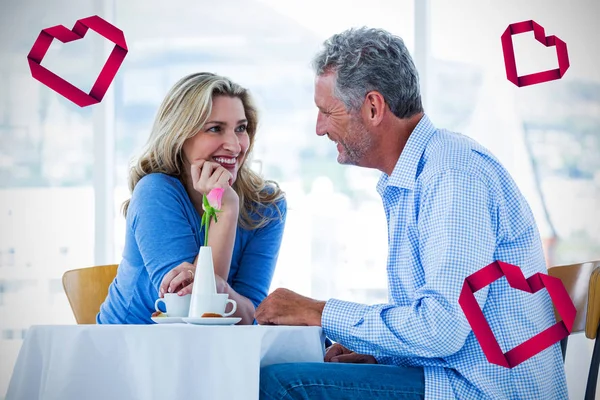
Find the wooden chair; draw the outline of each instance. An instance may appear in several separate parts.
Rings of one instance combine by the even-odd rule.
[[[97,314],[108,293],[109,286],[116,276],[118,264],[115,264],[71,270],[64,273],[62,279],[63,286],[76,320],[78,324],[95,324]]]
[[[600,261],[593,261],[584,263],[552,267],[548,271],[548,275],[560,278],[576,307],[577,313],[571,334],[584,331],[587,338],[595,340],[593,352],[589,370],[585,396],[585,400],[593,400],[595,396],[600,360],[600,348],[598,336],[600,332]],[[568,337],[561,342],[564,360],[568,341]]]

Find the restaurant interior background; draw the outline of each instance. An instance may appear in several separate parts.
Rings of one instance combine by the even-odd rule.
[[[278,181],[287,194],[289,208],[286,229],[272,288],[285,287],[322,300],[333,297],[373,304],[387,301],[386,273],[387,235],[384,213],[375,186],[379,172],[336,164],[336,146],[315,134],[316,108],[313,102],[313,75],[309,62],[324,39],[351,26],[382,27],[402,37],[415,58],[422,82],[426,111],[436,125],[472,136],[495,152],[512,173],[532,207],[544,238],[558,238],[551,264],[558,265],[600,259],[600,225],[596,217],[600,196],[600,95],[599,45],[599,2],[591,0],[562,1],[398,0],[305,0],[301,1],[247,0],[214,1],[200,0],[80,0],[22,1],[0,0],[0,400],[4,395],[24,335],[31,325],[76,323],[61,285],[62,274],[69,269],[119,262],[126,228],[119,207],[129,194],[126,181],[129,162],[145,143],[157,108],[169,88],[182,76],[198,70],[224,74],[252,90],[262,113],[253,166],[266,177]],[[82,109],[32,78],[25,58],[42,28],[62,24],[70,28],[78,18],[99,15],[123,30],[130,51],[102,103]],[[563,79],[519,89],[506,79],[500,37],[509,23],[533,19],[567,43],[571,65]],[[113,47],[90,29],[85,39],[65,45],[55,40],[42,64],[87,92]],[[557,67],[554,49],[538,45],[531,32],[513,37],[519,75]],[[570,340],[566,366],[571,399],[582,398],[593,343],[580,334]]]

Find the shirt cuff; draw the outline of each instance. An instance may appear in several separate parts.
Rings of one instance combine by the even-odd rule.
[[[334,299],[330,299],[326,303],[322,314],[321,323],[323,330],[328,338],[345,346],[351,344],[351,330],[356,324],[362,320],[365,310],[368,306],[361,304]]]

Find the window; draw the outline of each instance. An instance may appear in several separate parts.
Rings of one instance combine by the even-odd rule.
[[[598,259],[600,255],[600,228],[595,217],[600,196],[600,159],[596,156],[600,150],[600,74],[590,47],[590,38],[600,37],[600,29],[596,22],[599,12],[598,3],[548,2],[537,1],[523,2],[512,0],[495,3],[464,0],[455,1],[431,0],[431,64],[428,112],[436,125],[467,134],[489,148],[508,169],[531,206],[549,251],[552,235],[559,237],[554,251],[547,253],[550,265],[561,265]],[[519,88],[507,80],[500,37],[509,24],[532,19],[543,26],[547,35],[555,35],[566,42],[571,66],[562,79]],[[532,32],[512,36],[518,74],[523,75],[558,68],[555,47],[547,48],[535,41]],[[591,350],[590,342],[577,334],[570,339],[565,365],[570,398],[583,398]],[[458,24],[467,29],[455,29]]]
[[[272,287],[286,287],[316,298],[340,297],[358,291],[357,299],[374,303],[387,299],[385,270],[387,254],[387,233],[381,201],[374,188],[380,173],[336,164],[336,149],[325,139],[315,136],[316,110],[313,100],[313,73],[310,67],[311,59],[325,39],[354,25],[385,28],[403,37],[410,51],[413,47],[413,4],[411,0],[377,2],[367,5],[360,2],[284,2],[266,1],[211,3],[210,12],[206,2],[183,1],[150,7],[139,1],[117,3],[117,24],[125,30],[131,51],[119,75],[115,89],[117,126],[115,208],[130,196],[127,187],[128,164],[147,140],[156,111],[167,91],[176,81],[188,73],[206,71],[222,74],[249,88],[257,100],[261,117],[254,157],[265,178],[277,180],[287,194],[289,208],[284,238]],[[121,214],[115,214],[115,257],[119,260],[124,243],[125,221]],[[318,204],[335,204],[336,211],[318,212]]]
[[[597,172],[600,168],[600,160],[594,156],[600,148],[600,75],[587,54],[588,32],[583,29],[573,29],[573,21],[580,19],[582,28],[595,26],[588,8],[583,5],[554,4],[548,7],[539,2],[526,3],[511,1],[493,6],[485,3],[462,0],[450,4],[444,1],[431,0],[431,47],[432,51],[429,112],[437,126],[458,131],[472,137],[490,149],[509,170],[532,208],[543,238],[559,237],[558,245],[550,264],[557,265],[597,258],[600,253],[600,229],[589,216],[594,214],[593,204],[598,197],[600,188]],[[500,37],[510,23],[533,19],[545,28],[546,35],[556,35],[567,43],[571,66],[562,79],[519,88],[507,80]],[[532,32],[512,36],[519,76],[558,67],[555,47],[546,48],[534,39]],[[455,24],[467,22],[470,29],[452,29]]]
[[[496,5],[472,0],[372,0],[307,0],[295,2],[274,0],[229,1],[179,0],[168,2],[133,0],[116,2],[111,0],[42,3],[25,0],[5,4],[0,18],[0,45],[0,194],[0,369],[11,371],[25,331],[31,324],[74,323],[74,317],[59,284],[64,271],[96,264],[95,246],[104,246],[104,226],[96,226],[94,215],[110,215],[113,229],[112,262],[120,262],[126,223],[120,212],[121,203],[128,198],[127,177],[129,162],[146,142],[155,113],[167,90],[181,77],[195,71],[218,72],[249,88],[258,102],[261,118],[253,165],[267,178],[277,180],[287,193],[289,208],[286,230],[272,289],[282,286],[316,298],[336,297],[375,304],[386,301],[387,232],[381,201],[375,190],[379,172],[337,165],[335,147],[315,134],[316,108],[313,103],[313,74],[308,64],[324,39],[351,26],[365,25],[384,28],[403,37],[413,56],[416,49],[414,5],[430,4],[430,26],[420,32],[431,36],[428,70],[419,70],[427,85],[425,99],[427,112],[436,125],[468,134],[492,150],[509,169],[531,205],[544,237],[559,236],[554,264],[599,258],[600,226],[594,219],[600,186],[600,72],[588,46],[600,33],[598,2],[577,3],[508,0]],[[41,29],[60,24],[71,28],[77,19],[99,14],[123,30],[130,50],[109,91],[115,104],[80,108],[32,78],[25,58]],[[562,80],[519,89],[505,79],[500,36],[509,23],[532,19],[567,42],[572,65]],[[55,40],[42,64],[86,91],[105,62],[100,50],[107,42],[91,30],[83,40],[64,45]],[[534,43],[530,33],[513,37],[520,74],[557,67],[552,51]],[[105,115],[115,125],[114,164],[94,147]],[[94,171],[114,171],[114,186],[94,181]],[[112,194],[112,205],[96,201],[98,191]],[[6,392],[10,374],[1,374],[0,397]],[[319,209],[322,204],[335,204],[335,211]],[[568,366],[571,376],[586,374]]]
[[[41,4],[28,0],[4,4],[0,19],[0,71],[0,329],[0,370],[0,398],[4,396],[23,336],[29,326],[36,324],[71,324],[74,319],[63,291],[55,291],[51,282],[60,279],[65,270],[93,265],[94,203],[92,180],[93,154],[92,150],[93,108],[80,108],[31,77],[26,57],[42,29],[59,24],[72,28],[76,20],[94,14],[91,1],[69,2],[68,7],[54,3]],[[55,40],[41,64],[76,85],[91,87],[90,74],[98,73],[103,62],[95,63],[93,51],[101,39],[89,33],[85,39],[65,45]]]

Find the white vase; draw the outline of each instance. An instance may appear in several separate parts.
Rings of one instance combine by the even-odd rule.
[[[195,308],[198,303],[196,297],[204,295],[217,294],[212,253],[211,247],[207,246],[201,246],[198,257],[192,290],[190,302],[189,316],[195,316],[196,312]]]

